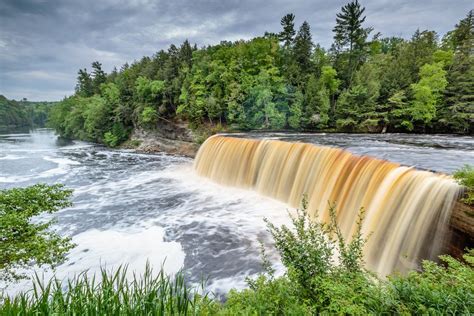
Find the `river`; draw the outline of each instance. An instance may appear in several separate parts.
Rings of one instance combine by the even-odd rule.
[[[38,129],[31,132],[0,134],[0,189],[42,183],[62,183],[74,190],[73,206],[53,214],[57,220],[55,227],[61,234],[72,236],[77,246],[69,253],[67,261],[56,269],[56,275],[60,278],[70,277],[87,269],[92,273],[97,272],[101,267],[114,268],[121,264],[128,264],[129,271],[143,272],[147,261],[157,270],[162,266],[169,274],[184,268],[191,282],[199,283],[203,277],[207,280],[207,289],[221,294],[234,287],[240,288],[245,285],[245,277],[260,272],[259,241],[269,244],[270,240],[263,221],[263,216],[276,224],[288,223],[287,205],[261,196],[254,192],[220,186],[196,175],[192,167],[192,160],[185,157],[163,154],[141,154],[123,150],[112,150],[99,145],[79,141],[67,142],[58,139],[52,130]],[[333,134],[249,133],[236,136],[255,137],[307,142],[344,148],[352,152],[390,160],[418,168],[450,173],[465,164],[474,162],[474,138],[465,136],[385,134],[379,135]],[[27,280],[9,287],[12,292],[28,289],[30,284]],[[47,279],[54,273],[49,270],[36,269]],[[271,258],[276,261],[274,253],[270,252]],[[281,266],[275,266],[282,272]]]

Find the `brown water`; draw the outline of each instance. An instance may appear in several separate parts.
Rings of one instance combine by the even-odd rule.
[[[395,270],[402,271],[416,267],[421,258],[432,258],[439,254],[438,246],[445,235],[445,231],[453,203],[459,194],[460,188],[450,176],[418,170],[395,163],[364,156],[358,156],[341,149],[302,143],[293,143],[274,140],[261,140],[215,136],[207,140],[201,147],[195,160],[194,167],[198,174],[225,185],[253,189],[261,194],[284,202],[293,207],[299,207],[303,196],[308,195],[308,212],[319,220],[328,221],[330,204],[336,206],[337,220],[346,238],[350,238],[354,230],[358,212],[362,207],[366,210],[363,228],[364,236],[370,235],[369,241],[365,249],[365,258],[369,269],[377,272],[381,275],[387,275]]]

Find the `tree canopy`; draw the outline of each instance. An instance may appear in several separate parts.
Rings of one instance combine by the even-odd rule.
[[[54,107],[49,122],[64,136],[103,142],[114,146],[125,140],[134,128],[155,129],[164,121],[185,120],[195,129],[223,126],[228,129],[291,129],[311,131],[322,130],[356,132],[413,132],[472,133],[474,121],[474,27],[473,10],[455,25],[453,30],[441,37],[432,30],[416,30],[411,38],[386,37],[374,31],[365,15],[365,7],[357,0],[344,5],[336,16],[333,32],[335,42],[328,51],[316,43],[307,20],[295,29],[295,15],[290,13],[281,18],[281,31],[250,39],[232,42],[224,41],[218,44],[199,48],[186,40],[180,45],[172,45],[150,57],[144,57],[106,75],[99,61],[92,62],[91,73],[86,69],[79,69],[75,94]]]

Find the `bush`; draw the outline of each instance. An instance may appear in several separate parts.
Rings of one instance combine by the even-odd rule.
[[[31,222],[32,218],[43,213],[54,213],[60,209],[71,205],[69,199],[72,194],[71,190],[64,189],[62,185],[52,185],[38,184],[29,187],[0,190],[0,279],[9,281],[27,277],[22,273],[18,272],[18,269],[27,269],[34,265],[48,265],[53,266],[63,262],[66,253],[74,246],[69,238],[63,238],[50,229],[54,221],[39,221]]]
[[[356,129],[358,124],[357,123],[356,121],[350,118],[346,119],[338,119],[336,122],[336,127],[338,131],[347,132],[352,132]]]
[[[20,294],[13,298],[0,297],[0,315],[28,314],[111,315],[304,315],[326,314],[347,315],[386,314],[427,314],[431,315],[452,314],[474,315],[474,250],[467,253],[462,262],[448,256],[441,256],[442,264],[425,261],[421,272],[411,272],[407,276],[395,275],[386,280],[382,280],[365,270],[362,256],[365,240],[361,233],[364,211],[360,212],[356,230],[350,241],[345,240],[337,224],[334,208],[330,208],[330,224],[322,224],[309,217],[306,211],[306,202],[302,201],[304,207],[291,217],[292,227],[277,227],[267,221],[267,226],[275,242],[275,247],[288,271],[282,277],[276,277],[262,245],[262,255],[264,272],[255,279],[248,279],[248,288],[241,291],[230,290],[225,303],[220,303],[187,286],[182,273],[178,273],[173,279],[161,272],[154,277],[151,268],[147,265],[144,276],[135,276],[131,282],[126,280],[126,267],[113,272],[101,271],[102,283],[82,274],[65,283],[54,279],[43,285],[37,277],[32,292]]]
[[[113,125],[111,130],[105,133],[104,136],[103,140],[106,145],[113,148],[117,146],[123,142],[127,139],[129,135],[129,131],[123,127],[123,125],[117,123]]]
[[[279,315],[348,314],[352,315],[373,314],[474,314],[474,252],[464,255],[465,263],[448,256],[442,256],[441,260],[446,266],[427,261],[423,263],[423,272],[411,272],[408,276],[398,275],[387,280],[383,280],[365,270],[362,258],[364,244],[366,240],[362,238],[361,229],[364,212],[360,212],[357,229],[350,242],[344,239],[337,224],[334,208],[330,209],[331,223],[327,225],[317,223],[306,214],[306,202],[292,219],[292,228],[284,226],[278,228],[267,221],[268,228],[275,241],[275,246],[288,273],[279,278],[275,278],[263,252],[263,262],[267,272],[253,281],[249,280],[249,288],[240,292],[232,291],[225,306],[231,311],[244,310],[244,314],[259,315]],[[332,260],[337,252],[340,258],[336,261]]]
[[[143,110],[140,116],[140,124],[143,126],[152,126],[157,123],[158,116],[157,112],[154,108],[150,106],[146,106]]]
[[[470,205],[474,205],[474,166],[469,165],[465,165],[464,167],[454,173],[453,175],[460,185],[462,185],[466,188],[465,197],[461,200],[465,203]]]
[[[423,261],[423,272],[411,272],[406,276],[398,275],[391,277],[390,281],[393,291],[393,295],[398,303],[397,308],[400,313],[407,311],[414,314],[471,315],[474,313],[474,250],[471,250],[464,255],[465,264],[449,256],[440,256],[442,265],[429,261]]]

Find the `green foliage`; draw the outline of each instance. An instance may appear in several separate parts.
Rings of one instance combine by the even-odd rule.
[[[368,36],[372,30],[372,28],[364,28],[362,24],[365,22],[366,17],[364,16],[365,8],[361,6],[359,2],[356,0],[348,3],[341,8],[341,12],[336,15],[336,25],[333,29],[334,35],[334,43],[332,48],[335,52],[336,58],[336,63],[342,71],[345,87],[349,88],[351,87],[354,73],[362,63],[365,56],[367,42],[366,41]]]
[[[113,148],[117,146],[123,142],[128,138],[129,132],[119,123],[115,123],[112,127],[110,131],[109,131],[104,134],[104,138],[103,140],[106,145]]]
[[[28,127],[44,127],[51,107],[56,103],[53,102],[32,102],[25,99],[20,101],[10,100],[0,94],[0,129]]]
[[[440,256],[442,264],[426,261],[423,262],[423,272],[411,272],[406,276],[396,275],[390,278],[391,289],[398,304],[397,308],[399,312],[408,312],[412,314],[447,315],[471,315],[474,311],[474,251],[472,250],[464,255],[465,264],[449,256]]]
[[[186,121],[193,130],[210,128],[217,125],[241,130],[260,129],[330,130],[368,132],[450,132],[472,134],[474,123],[474,58],[471,53],[474,42],[474,14],[472,10],[439,42],[437,32],[417,29],[411,38],[383,37],[379,32],[369,39],[373,29],[366,24],[365,8],[357,1],[349,1],[337,15],[334,29],[334,43],[328,52],[313,40],[309,24],[305,22],[295,31],[295,15],[289,12],[281,20],[281,31],[248,40],[228,41],[198,49],[186,40],[179,46],[174,45],[151,56],[143,58],[106,74],[98,61],[93,62],[91,74],[85,69],[79,69],[75,94],[56,105],[50,115],[50,124],[63,136],[113,144],[126,140],[111,132],[113,124],[119,124],[127,131],[137,128],[159,128],[158,119],[173,122]],[[9,106],[6,112],[0,102],[0,117],[0,125],[30,124],[30,119],[15,107]]]
[[[140,117],[140,123],[144,126],[149,126],[155,124],[156,124],[158,116],[157,112],[153,107],[149,106],[148,106],[143,109],[143,110]]]
[[[13,298],[0,296],[0,315],[28,315],[32,314],[51,315],[208,315],[217,310],[217,303],[209,299],[207,295],[201,295],[196,291],[188,287],[182,273],[176,274],[173,279],[165,274],[162,269],[158,274],[153,273],[152,268],[147,264],[144,275],[135,275],[131,281],[127,280],[127,267],[120,267],[114,271],[108,271],[102,268],[99,276],[88,277],[85,272],[68,280],[51,279],[44,284],[37,275],[33,283],[33,291],[29,293],[21,293]]]
[[[0,237],[0,279],[7,280],[18,279],[26,276],[16,270],[20,268],[28,268],[32,265],[48,265],[53,266],[62,262],[67,251],[74,246],[69,238],[61,237],[51,229],[52,221],[30,221],[33,217],[45,213],[53,213],[63,208],[71,205],[69,199],[72,194],[71,190],[64,189],[62,185],[52,185],[38,184],[29,187],[0,190]]]
[[[436,115],[436,106],[440,99],[442,93],[447,85],[446,72],[443,68],[443,63],[435,63],[433,64],[426,64],[421,67],[419,76],[421,76],[419,82],[410,86],[413,94],[413,100],[411,106],[411,115],[414,121],[415,120],[421,121],[426,124],[432,121]]]
[[[102,269],[100,277],[89,277],[84,273],[71,279],[62,281],[55,279],[43,284],[37,276],[33,286],[33,291],[19,294],[13,297],[0,296],[0,315],[32,314],[85,315],[93,314],[110,315],[302,315],[329,314],[334,315],[401,314],[427,314],[431,315],[460,314],[471,315],[474,311],[474,250],[466,253],[463,262],[448,256],[441,256],[442,264],[427,261],[423,262],[423,271],[411,272],[407,275],[394,275],[383,281],[364,269],[363,250],[366,239],[362,237],[361,230],[364,212],[360,212],[355,232],[349,241],[344,238],[337,224],[334,207],[329,208],[330,222],[324,225],[307,214],[307,202],[303,200],[302,207],[292,218],[292,227],[283,226],[277,227],[266,220],[268,229],[274,240],[276,249],[287,270],[285,275],[276,277],[262,244],[262,266],[266,272],[255,279],[248,279],[248,288],[240,291],[230,290],[224,303],[216,301],[188,286],[182,272],[171,278],[161,271],[155,276],[148,264],[142,276],[134,276],[131,281],[126,280],[127,268],[122,266],[114,272]]]
[[[464,167],[458,170],[453,174],[454,178],[458,181],[458,183],[466,188],[465,196],[462,200],[467,204],[472,205],[474,205],[474,166],[470,165],[465,165]]]
[[[290,115],[288,119],[288,123],[290,127],[296,130],[300,130],[301,126],[303,111],[302,109],[303,105],[304,97],[302,93],[298,91],[295,95],[295,99],[291,106],[290,105],[289,111]]]
[[[343,238],[336,221],[335,210],[331,208],[330,213],[331,223],[327,225],[317,223],[306,214],[306,202],[292,219],[293,228],[283,226],[278,228],[267,222],[269,230],[275,241],[275,246],[287,271],[286,275],[276,278],[266,262],[266,257],[263,251],[263,261],[268,274],[249,281],[249,288],[240,292],[230,291],[228,302],[223,306],[233,313],[241,309],[246,314],[298,315],[335,314],[365,315],[370,314],[428,314],[433,315],[456,314],[472,314],[474,310],[473,298],[474,294],[474,252],[471,251],[464,256],[465,263],[448,256],[440,257],[444,265],[425,261],[421,272],[411,272],[407,276],[395,275],[386,280],[381,280],[364,269],[362,257],[363,249],[366,240],[362,237],[361,230],[364,212],[360,213],[355,234],[349,242]],[[332,260],[337,252],[339,256],[338,264]]]
[[[290,48],[293,43],[294,37],[296,33],[295,29],[294,28],[294,23],[295,15],[291,13],[286,15],[281,19],[281,25],[283,29],[280,33],[279,35],[279,39],[282,43],[283,41],[283,46],[286,48]]]
[[[298,289],[295,284],[286,278],[269,279],[265,275],[261,275],[256,280],[252,281],[248,289],[241,291],[232,290],[228,293],[226,302],[220,314],[225,315],[313,315],[311,306],[306,305],[305,301],[300,299]]]

